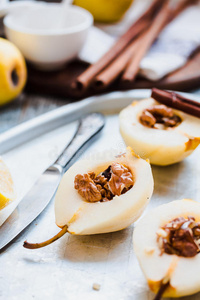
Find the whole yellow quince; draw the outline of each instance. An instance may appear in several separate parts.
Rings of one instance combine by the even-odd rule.
[[[91,12],[93,16],[95,21],[100,22],[116,22],[120,20],[133,2],[133,0],[74,0],[74,4],[82,7]]]
[[[16,46],[7,40],[0,37],[0,105],[6,104],[12,100],[19,95],[23,88],[26,82],[27,74],[26,66],[25,61],[21,53]]]

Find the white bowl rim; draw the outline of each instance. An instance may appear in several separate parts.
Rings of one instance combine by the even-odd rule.
[[[81,7],[74,5],[70,5],[66,8],[72,11],[77,11],[86,17],[84,21],[81,24],[75,25],[69,28],[49,29],[51,30],[45,29],[38,29],[26,28],[20,25],[17,25],[13,23],[12,19],[15,15],[17,13],[13,12],[9,13],[3,20],[3,23],[6,28],[22,33],[40,36],[53,36],[71,34],[78,32],[80,32],[92,26],[93,22],[93,17],[91,13],[85,9]],[[59,3],[50,3],[36,2],[38,7],[39,8],[48,5],[48,7],[52,7],[52,9],[57,6],[58,7],[62,5]]]

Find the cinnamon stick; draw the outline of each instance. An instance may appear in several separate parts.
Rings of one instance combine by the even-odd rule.
[[[153,88],[152,91],[151,97],[155,99],[157,101],[168,106],[176,109],[186,113],[194,116],[200,118],[200,103],[199,103],[195,101],[184,97],[174,92],[170,92],[157,89],[158,88]]]
[[[134,55],[127,67],[122,76],[122,80],[124,83],[129,82],[134,80],[139,70],[141,60],[145,55],[159,34],[168,22],[171,14],[171,9],[169,5],[169,1],[167,1],[154,20],[152,24],[143,37],[140,42],[137,53]]]
[[[146,52],[144,42],[149,40],[149,36],[151,39],[152,35],[148,30],[143,33],[137,39],[132,41],[132,42],[117,58],[106,68],[96,76],[93,87],[98,90],[103,89],[104,89],[109,85],[121,74],[128,64],[132,56],[137,57],[144,51],[144,55]],[[158,14],[154,20],[152,26],[157,28],[161,22],[165,24],[169,18],[169,10],[168,5],[170,0],[167,0],[163,5],[163,6],[158,13]],[[157,37],[158,33],[154,32],[154,39]],[[152,42],[150,40],[148,49],[151,46]],[[138,64],[138,68],[139,70],[139,66]],[[151,35],[148,34],[150,33]]]
[[[118,58],[114,60],[111,64],[98,75],[95,78],[93,87],[95,90],[99,90],[104,89],[108,86],[122,73],[129,61],[132,56],[136,51],[140,42],[140,38],[136,39],[138,40],[132,42],[121,54]]]
[[[146,51],[143,44],[149,37],[149,30],[141,34],[137,39],[133,40],[131,44],[106,68],[99,74],[96,77],[94,81],[94,85],[93,86],[95,90],[102,90],[104,89],[114,81],[119,75],[123,73],[124,70],[127,66],[129,62],[132,57],[136,57],[142,51],[146,52]],[[167,24],[169,19],[171,15],[171,11],[168,6],[169,2],[170,1],[167,1],[154,20],[153,23],[156,27],[157,28],[159,21],[159,19],[162,23]],[[156,39],[157,35],[155,32],[155,37]],[[164,20],[163,15],[166,16]],[[150,47],[152,43],[150,41]],[[139,66],[138,64],[138,68],[139,70]]]
[[[126,69],[121,79],[124,84],[126,84],[134,81],[137,74],[139,70],[140,63],[142,59],[145,55],[159,34],[162,30],[168,23],[172,21],[182,12],[188,7],[198,2],[197,0],[187,0],[183,1],[179,1],[179,5],[178,3],[174,9],[174,7],[170,9],[169,4],[165,11],[164,10],[160,11],[160,12],[154,21],[152,25],[146,33],[146,37],[145,35],[144,38],[139,47],[136,55],[134,55],[127,65]]]
[[[84,72],[79,76],[77,77],[76,81],[72,82],[71,86],[72,90],[77,90],[81,92],[82,91],[87,89],[94,77],[113,61],[128,45],[130,42],[145,30],[153,17],[160,8],[162,5],[163,1],[161,0],[154,0],[154,1],[147,11],[135,22],[125,34],[121,36],[118,40],[104,56],[96,63],[92,65]]]

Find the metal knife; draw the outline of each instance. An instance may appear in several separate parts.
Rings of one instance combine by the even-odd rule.
[[[41,213],[50,201],[54,196],[63,175],[69,166],[75,156],[84,145],[88,145],[88,143],[95,135],[101,131],[104,126],[105,122],[103,114],[98,113],[93,113],[86,116],[80,120],[77,130],[74,136],[70,142],[66,147],[62,153],[52,165],[42,174],[34,185],[19,204],[15,211],[11,215],[8,219],[0,228],[0,251],[19,234],[23,230]]]

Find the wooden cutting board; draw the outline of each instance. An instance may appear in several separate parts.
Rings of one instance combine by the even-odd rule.
[[[163,79],[159,81],[154,82],[139,78],[133,83],[125,87],[121,85],[119,80],[116,80],[111,86],[104,90],[98,91],[90,90],[78,96],[73,93],[70,88],[71,82],[88,67],[88,64],[77,60],[70,63],[64,68],[60,71],[56,71],[46,72],[34,69],[31,65],[28,65],[28,80],[26,88],[27,92],[43,94],[44,95],[49,95],[72,98],[73,99],[79,99],[84,98],[88,96],[117,90],[121,90],[141,88],[149,88],[156,87],[164,89],[169,89],[174,90],[185,91],[200,87],[200,49],[189,60],[187,64],[183,67],[167,76]]]

